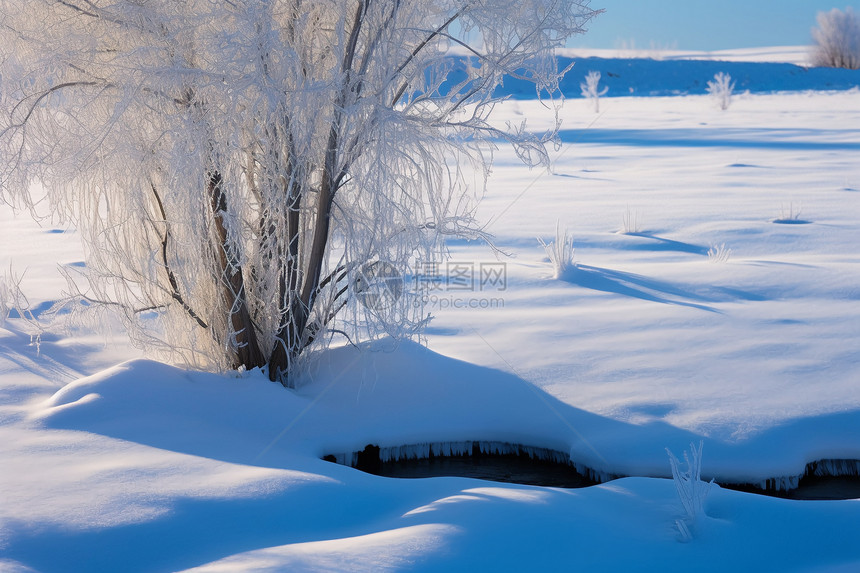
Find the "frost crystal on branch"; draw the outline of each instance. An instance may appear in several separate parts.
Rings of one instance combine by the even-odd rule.
[[[513,0],[426,2],[422,0],[143,0],[0,0],[3,25],[0,35],[0,123],[0,200],[28,205],[30,185],[43,182],[57,213],[74,223],[85,237],[88,275],[75,296],[93,306],[108,304],[122,308],[127,326],[139,342],[167,351],[173,359],[204,368],[268,367],[271,379],[285,382],[305,351],[325,347],[335,334],[354,340],[414,335],[425,321],[421,305],[405,295],[385,305],[362,305],[354,292],[356,271],[379,262],[401,269],[414,259],[438,260],[446,237],[486,238],[473,216],[489,170],[494,142],[507,141],[529,163],[547,162],[545,146],[556,134],[494,127],[489,118],[496,100],[492,94],[506,74],[531,81],[539,94],[557,94],[560,75],[553,52],[593,16],[587,1]],[[153,330],[143,318],[157,311],[162,327]]]

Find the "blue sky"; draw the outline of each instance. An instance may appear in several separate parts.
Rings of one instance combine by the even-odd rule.
[[[843,0],[834,4],[825,0],[591,0],[590,6],[594,9],[602,8],[606,11],[591,22],[587,34],[573,39],[568,45],[575,47],[606,48],[636,47],[641,48],[676,48],[682,50],[713,50],[767,46],[806,45],[811,43],[810,28],[814,27],[817,13],[835,8],[843,9],[850,5],[856,14],[860,14],[860,2]]]

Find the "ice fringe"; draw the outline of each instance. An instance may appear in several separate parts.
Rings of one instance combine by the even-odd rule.
[[[382,463],[403,460],[425,459],[433,457],[471,456],[476,453],[494,455],[526,455],[533,459],[570,465],[582,473],[578,464],[573,463],[567,453],[549,448],[526,446],[506,442],[492,441],[458,441],[454,442],[432,442],[379,448],[379,458]],[[337,454],[333,456],[337,463],[354,467],[358,464],[360,451],[347,454]]]
[[[589,480],[598,483],[603,483],[627,476],[593,468],[571,459],[568,453],[549,448],[529,446],[497,441],[470,441],[430,442],[399,446],[379,447],[379,457],[381,462],[418,459],[426,459],[432,457],[469,456],[476,452],[483,454],[510,455],[527,455],[532,459],[569,465]],[[752,486],[767,492],[789,491],[797,488],[801,479],[806,476],[811,475],[822,477],[829,476],[835,477],[844,476],[860,477],[860,460],[846,459],[822,459],[807,464],[803,472],[797,475],[775,477],[752,483],[740,481],[720,480],[719,484],[730,487],[735,486]],[[354,467],[358,466],[360,451],[350,453],[330,454],[326,457],[339,464]]]
[[[789,491],[797,488],[801,479],[806,476],[813,475],[819,477],[840,477],[844,476],[855,477],[860,477],[860,460],[848,459],[822,459],[807,464],[803,474],[795,476],[788,476],[772,478],[765,480],[756,485],[760,488],[767,491]]]

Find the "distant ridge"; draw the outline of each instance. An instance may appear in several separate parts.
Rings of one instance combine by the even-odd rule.
[[[581,97],[580,84],[588,72],[594,70],[601,72],[601,84],[609,88],[606,97],[692,95],[707,93],[707,82],[720,72],[728,73],[736,83],[735,92],[768,93],[791,91],[818,91],[849,90],[860,86],[860,70],[850,70],[826,68],[809,68],[787,63],[699,60],[690,59],[660,60],[633,58],[583,58],[579,59],[559,58],[559,63],[562,67],[574,62],[574,66],[562,81],[561,89],[566,97]],[[535,90],[524,82],[506,81],[506,91],[516,98],[534,98]]]
[[[707,82],[720,72],[729,74],[734,82],[736,93],[748,92],[762,94],[782,92],[829,91],[843,91],[860,88],[860,70],[809,67],[798,63],[806,61],[808,47],[789,47],[757,48],[708,52],[604,50],[563,49],[558,51],[559,67],[563,68],[573,63],[573,67],[561,82],[561,91],[566,98],[582,98],[580,86],[589,71],[601,72],[600,86],[609,88],[606,97],[634,96],[639,97],[699,95],[707,93]],[[508,77],[494,95],[523,100],[536,98],[534,86],[528,82]],[[448,84],[462,80],[464,75],[456,71],[461,62],[455,65]],[[452,51],[450,57],[460,60],[466,56]]]
[[[741,62],[685,59],[659,60],[636,58],[582,58],[574,59],[559,57],[559,65],[563,68],[573,61],[574,65],[559,85],[566,98],[582,98],[580,85],[589,71],[601,72],[601,86],[609,87],[605,97],[636,96],[640,97],[659,96],[697,95],[707,93],[707,83],[719,72],[728,73],[736,84],[734,92],[766,93],[816,91],[839,91],[855,89],[860,85],[860,70],[852,70],[825,68],[809,68],[786,63]],[[515,99],[534,99],[536,95],[533,85],[510,77],[495,94],[508,95]]]

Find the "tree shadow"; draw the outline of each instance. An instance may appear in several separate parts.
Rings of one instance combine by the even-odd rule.
[[[719,313],[717,309],[702,303],[709,302],[714,302],[692,291],[680,288],[664,281],[655,280],[641,275],[586,265],[578,264],[563,276],[562,280],[581,287],[603,292],[620,295],[647,301],[693,308],[710,312]]]
[[[698,245],[664,238],[645,232],[639,232],[635,233],[623,233],[623,235],[631,237],[638,237],[651,240],[651,242],[626,245],[622,248],[629,250],[661,252],[679,252],[705,256],[708,252],[708,248]]]
[[[659,129],[609,129],[592,128],[581,130],[563,130],[559,132],[560,140],[566,143],[614,145],[641,147],[721,148],[737,148],[810,151],[841,151],[860,150],[860,142],[850,141],[837,141],[851,134],[846,130],[774,129],[756,130],[731,128],[711,129],[681,128]],[[829,141],[816,141],[811,138],[821,139],[828,136]]]

